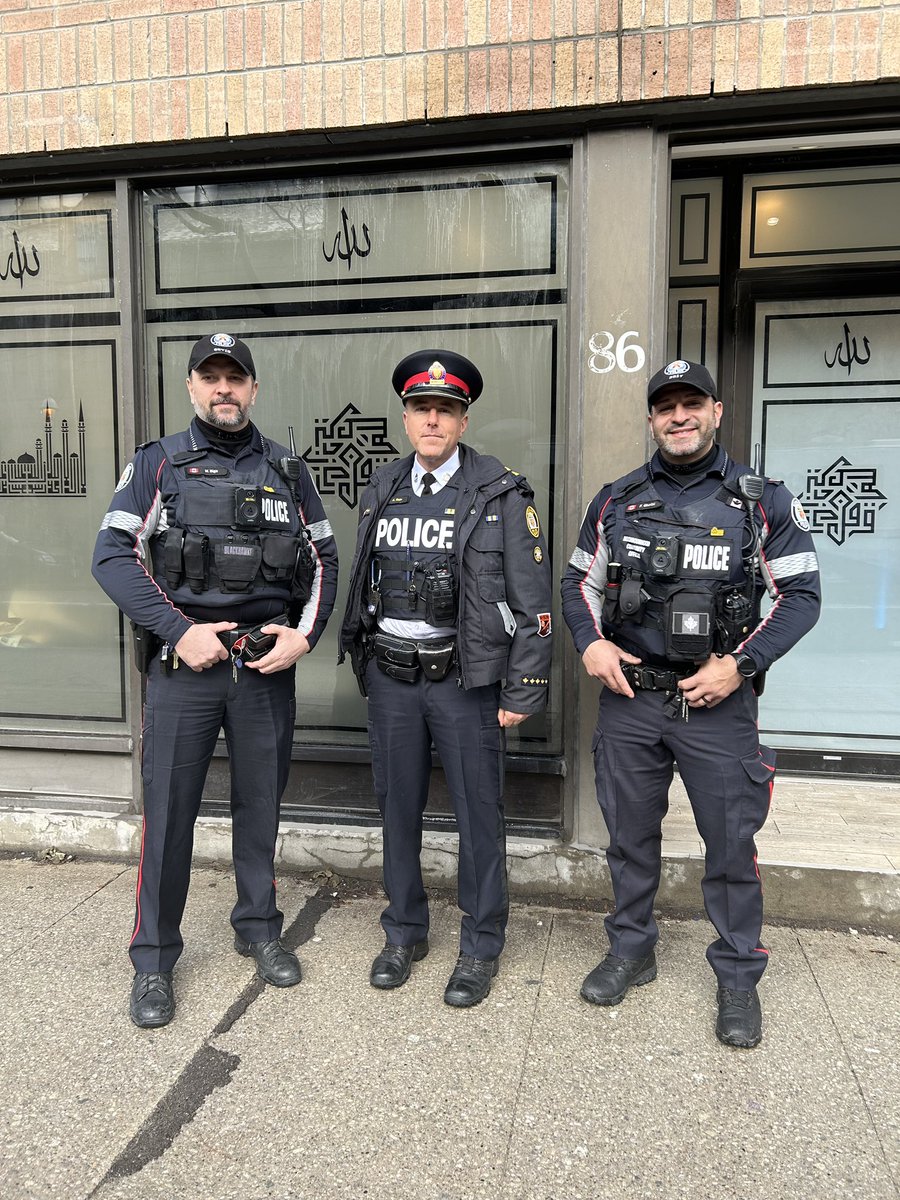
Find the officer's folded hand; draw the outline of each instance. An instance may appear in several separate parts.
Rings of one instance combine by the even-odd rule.
[[[714,655],[701,665],[695,673],[681,680],[678,685],[691,707],[713,707],[741,686],[744,678],[738,673],[734,656],[727,654],[722,656]]]
[[[588,674],[599,679],[606,687],[615,692],[633,699],[634,693],[621,671],[620,662],[639,664],[641,659],[621,649],[608,639],[598,639],[590,644],[582,655],[583,663]]]
[[[217,633],[236,629],[236,622],[225,621],[211,623],[196,623],[191,626],[176,644],[174,648],[180,660],[193,670],[198,672],[213,666],[217,662],[228,658],[228,653]]]
[[[261,626],[261,633],[272,634],[276,637],[276,644],[266,655],[254,662],[245,662],[246,669],[256,670],[265,675],[288,669],[310,650],[309,642],[303,634],[294,628],[274,624]]]

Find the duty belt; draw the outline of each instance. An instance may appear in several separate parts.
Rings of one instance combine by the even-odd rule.
[[[697,668],[693,666],[682,671],[654,666],[621,662],[621,669],[631,687],[642,690],[673,692],[677,690],[678,682],[695,672]]]
[[[421,672],[427,680],[437,682],[447,677],[456,660],[456,639],[431,639],[419,641],[398,637],[379,631],[372,637],[370,645],[379,669],[391,678],[411,684],[417,681]]]

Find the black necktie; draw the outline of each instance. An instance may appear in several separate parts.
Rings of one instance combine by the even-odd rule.
[[[434,484],[436,480],[435,476],[430,472],[426,472],[422,477],[422,495],[427,496],[432,494],[432,484]]]

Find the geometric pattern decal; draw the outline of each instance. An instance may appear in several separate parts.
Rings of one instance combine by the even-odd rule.
[[[843,455],[826,469],[808,472],[806,488],[800,499],[813,531],[826,534],[838,547],[856,533],[874,534],[877,513],[887,505],[887,497],[876,488],[876,468],[853,467]]]
[[[321,496],[336,496],[351,509],[356,507],[359,495],[367,483],[374,469],[396,458],[399,452],[387,439],[387,422],[385,418],[364,417],[351,402],[334,419],[322,418],[314,421],[314,441],[302,456],[313,476]]]

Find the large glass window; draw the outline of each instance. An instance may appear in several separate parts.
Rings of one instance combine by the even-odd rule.
[[[289,425],[319,487],[338,540],[343,572],[338,607],[325,639],[298,672],[298,740],[320,744],[365,744],[365,706],[348,665],[337,668],[337,631],[355,539],[359,495],[373,468],[409,451],[402,425],[402,405],[389,384],[394,365],[411,350],[434,347],[460,351],[477,363],[485,379],[485,392],[472,409],[465,441],[528,476],[554,547],[562,508],[561,463],[566,260],[567,167],[554,162],[491,169],[442,169],[351,177],[223,183],[150,190],[143,197],[143,234],[148,378],[154,435],[186,427],[191,415],[185,381],[188,348],[201,334],[222,329],[245,337],[253,348],[261,385],[254,416],[263,432],[286,443]],[[510,743],[519,753],[561,753],[559,655],[547,717],[529,721]]]
[[[5,728],[57,728],[86,731],[103,729],[126,718],[126,697],[119,617],[93,583],[89,569],[94,540],[118,473],[117,386],[120,329],[113,264],[114,214],[112,192],[0,199],[0,373],[7,386],[0,456],[0,720]]]

